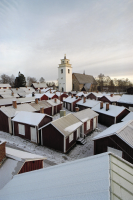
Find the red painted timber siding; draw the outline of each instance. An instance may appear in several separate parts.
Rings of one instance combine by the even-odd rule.
[[[90,122],[90,128],[91,129],[87,130],[87,122],[84,123],[84,134],[87,135],[93,131],[93,119],[91,119]]]
[[[98,113],[99,114],[98,118],[98,122],[106,126],[112,126],[110,125],[114,124],[114,122],[115,118],[111,116],[109,116],[104,114]]]
[[[35,161],[31,161],[25,162],[22,168],[18,174],[19,174],[31,171],[41,169],[43,168],[43,160],[39,160]]]
[[[51,99],[57,98],[58,100],[58,96],[56,95],[54,95]]]
[[[61,152],[64,152],[64,136],[54,127],[50,124],[49,125],[43,128],[42,129],[42,137],[43,145],[53,149],[57,150]]]
[[[59,111],[62,110],[62,104],[58,104],[60,105],[57,105],[57,113],[61,112]]]
[[[43,126],[52,121],[52,118],[48,116],[45,116],[39,124],[38,128],[39,126],[39,128]]]
[[[0,147],[0,163],[6,156],[6,152],[5,148],[6,142],[5,142],[1,144]]]
[[[75,110],[76,104],[76,103],[82,99],[78,99],[74,101],[73,104],[73,110],[72,110],[72,106],[71,108],[71,111],[76,111]]]
[[[44,94],[41,98],[41,100],[49,100],[49,98],[45,95]]]
[[[61,100],[62,102],[64,97],[67,98],[69,96],[66,94],[62,94],[61,96]],[[60,96],[59,99],[60,101]]]
[[[91,99],[95,99],[96,101],[96,96],[95,95],[91,93],[91,95],[90,93],[87,97],[88,100],[88,98]]]
[[[52,116],[52,107],[48,107],[50,108],[44,108],[44,113],[49,115]]]
[[[76,144],[77,135],[77,131],[75,131],[74,134],[74,138],[69,144],[69,136],[66,140],[66,152],[71,148],[73,148],[71,147],[75,145],[73,144]]]
[[[14,135],[17,136],[18,136],[24,139],[31,140],[30,131],[30,127],[35,127],[33,126],[21,123],[15,122],[14,123]],[[18,129],[18,124],[26,125],[25,126],[25,135],[20,135]]]
[[[1,110],[0,112],[0,131],[1,131],[9,133],[9,127],[8,122],[8,118]]]
[[[112,104],[112,102],[108,100],[104,95],[103,97],[99,98],[99,100],[105,103],[106,102],[110,104]]]
[[[81,105],[77,105],[79,108],[79,110],[83,110],[88,108],[92,108],[90,107],[83,106]]]
[[[130,113],[130,111],[126,109],[124,111],[119,114],[116,118],[116,123],[122,122],[121,121],[126,115]]]
[[[126,143],[118,137],[116,135],[112,135],[112,136],[104,138],[98,139],[100,140],[95,140],[94,143],[94,155],[102,153],[107,152],[107,146],[117,149],[122,151],[123,153],[122,157],[129,162],[133,164],[133,159],[131,158],[133,154],[133,149]]]

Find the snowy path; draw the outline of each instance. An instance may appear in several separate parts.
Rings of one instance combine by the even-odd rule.
[[[43,146],[39,146],[16,136],[10,135],[9,133],[1,132],[0,130],[0,138],[4,139],[7,141],[7,145],[10,144],[10,145],[18,148],[32,153],[44,156],[46,156],[48,160],[58,164],[82,158],[90,156],[94,155],[93,154],[93,143],[92,138],[99,133],[99,132],[96,131],[94,132],[86,138],[87,142],[85,145],[77,145],[67,154],[60,153]],[[102,125],[98,124],[98,128],[100,129],[100,133],[102,131],[108,128]],[[57,117],[56,115],[55,119]]]

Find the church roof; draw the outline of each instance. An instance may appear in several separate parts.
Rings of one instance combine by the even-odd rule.
[[[96,84],[96,82],[93,76],[92,75],[88,75],[76,73],[73,73],[73,76],[74,74],[80,84],[82,84],[91,83]]]

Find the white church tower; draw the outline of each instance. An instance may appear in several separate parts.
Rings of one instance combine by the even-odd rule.
[[[66,92],[68,92],[72,90],[72,68],[70,63],[68,62],[71,60],[67,59],[66,58],[66,53],[64,56],[64,59],[61,59],[61,64],[59,64],[58,71],[58,77],[59,91]]]

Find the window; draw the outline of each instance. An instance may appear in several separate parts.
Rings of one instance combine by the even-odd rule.
[[[25,126],[20,124],[18,124],[19,132],[20,135],[25,135]]]
[[[69,134],[69,144],[73,139],[73,135],[74,137],[73,132],[70,136]]]
[[[63,73],[63,69],[61,69],[61,73]]]
[[[91,129],[90,128],[90,120],[88,120],[87,123],[87,130]]]
[[[70,69],[68,69],[68,73],[70,73]]]

